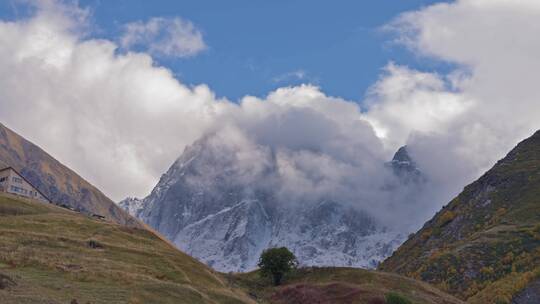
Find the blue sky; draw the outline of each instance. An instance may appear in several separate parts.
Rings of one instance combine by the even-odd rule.
[[[207,49],[195,56],[180,59],[155,56],[155,60],[172,70],[181,81],[188,84],[207,83],[217,95],[235,101],[245,95],[264,96],[275,88],[302,83],[312,83],[321,87],[326,94],[356,101],[362,100],[367,88],[376,81],[380,74],[380,69],[390,61],[431,71],[445,69],[444,64],[420,58],[401,47],[392,44],[390,35],[379,28],[404,11],[416,10],[439,1],[427,0],[417,0],[341,1],[337,2],[294,0],[262,1],[244,0],[227,1],[117,0],[112,1],[94,0],[80,0],[80,6],[91,8],[94,29],[93,36],[111,39],[118,38],[121,34],[122,25],[130,22],[145,21],[153,17],[180,17],[191,22],[202,32]],[[14,1],[3,1],[0,7],[3,18],[13,18],[24,14],[24,9]]]

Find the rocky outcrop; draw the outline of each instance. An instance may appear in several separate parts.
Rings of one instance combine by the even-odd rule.
[[[536,280],[530,284],[524,289],[514,296],[512,300],[512,304],[535,304],[540,303],[540,280]]]

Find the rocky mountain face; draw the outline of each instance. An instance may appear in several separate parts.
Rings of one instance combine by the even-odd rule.
[[[440,288],[472,303],[536,303],[532,295],[539,290],[538,283],[540,276],[540,131],[519,144],[504,158],[475,182],[465,187],[463,191],[429,221],[380,266],[381,270],[400,273],[435,284]]]
[[[142,208],[144,202],[145,201],[140,199],[132,197],[128,197],[117,204],[118,206],[127,212],[131,215],[135,216]]]
[[[426,181],[425,177],[419,169],[416,163],[410,156],[405,145],[396,152],[393,158],[387,165],[391,168],[395,175],[399,177],[401,181],[407,184],[411,183],[421,185]]]
[[[294,252],[303,265],[349,266],[373,268],[393,251],[406,238],[402,232],[390,230],[365,212],[345,203],[327,199],[293,202],[283,200],[271,189],[272,177],[276,170],[273,163],[265,164],[261,171],[262,178],[253,179],[240,168],[234,152],[228,151],[227,147],[215,146],[203,139],[188,147],[181,156],[162,177],[149,196],[142,200],[130,198],[118,204],[164,235],[182,250],[220,271],[247,271],[255,268],[262,249],[274,246],[286,246]],[[386,168],[411,181],[417,179],[418,170],[403,148]]]
[[[54,203],[58,205],[64,205],[87,214],[99,214],[110,220],[124,225],[137,226],[142,225],[126,212],[120,208],[100,191],[74,172],[59,162],[40,148],[1,124],[0,125],[0,168],[11,166],[19,172]]]

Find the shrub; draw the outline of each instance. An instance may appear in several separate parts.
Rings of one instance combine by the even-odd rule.
[[[443,213],[438,220],[438,226],[441,227],[445,226],[446,225],[452,221],[456,216],[457,215],[453,212],[451,211],[447,211]]]
[[[385,298],[387,304],[412,304],[412,301],[401,295],[397,293],[391,292],[387,294]]]

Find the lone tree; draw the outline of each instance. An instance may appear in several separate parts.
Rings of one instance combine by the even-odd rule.
[[[264,277],[272,277],[273,282],[276,287],[281,284],[282,279],[285,274],[296,268],[298,263],[294,254],[285,247],[280,248],[271,248],[263,251],[260,257],[258,265],[261,270],[261,275]]]

